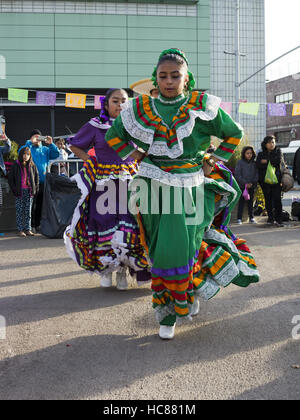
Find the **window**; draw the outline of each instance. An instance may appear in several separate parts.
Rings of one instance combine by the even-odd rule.
[[[291,140],[291,136],[290,131],[283,131],[281,132],[277,132],[275,133],[276,141],[280,146],[288,146]]]
[[[284,103],[289,104],[287,103],[292,103],[293,99],[293,93],[291,92],[286,92],[288,93],[278,94],[280,95],[275,95],[275,103]]]

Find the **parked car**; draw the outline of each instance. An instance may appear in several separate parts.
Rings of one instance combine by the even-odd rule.
[[[294,157],[296,152],[300,146],[300,140],[294,140],[290,142],[288,147],[282,147],[281,150],[283,154],[284,158],[285,161],[291,173],[292,173],[293,167]]]

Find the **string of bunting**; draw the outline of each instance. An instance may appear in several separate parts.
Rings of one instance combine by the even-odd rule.
[[[101,100],[100,102],[101,95],[92,95],[72,93],[59,92],[47,91],[41,91],[20,89],[12,88],[8,88],[8,100],[11,101],[24,103],[28,103],[28,92],[31,91],[36,92],[36,104],[42,105],[55,106],[56,104],[56,98],[57,94],[65,94],[65,107],[76,108],[80,108],[84,109],[86,106],[86,100],[87,96],[94,96],[94,109],[101,109]]]
[[[56,94],[65,94],[65,107],[76,108],[86,108],[86,100],[87,96],[94,96],[94,109],[101,109],[101,103],[100,101],[101,95],[91,95],[72,93],[45,91],[33,91],[36,92],[36,104],[54,106],[56,103]],[[241,113],[256,116],[258,113],[261,105],[266,105],[269,116],[273,117],[278,116],[287,116],[287,111],[286,104],[282,103],[272,103],[262,104],[254,102],[243,102],[245,101],[239,103],[239,107],[238,112]],[[22,89],[8,88],[8,100],[16,102],[28,103],[28,94],[29,90]],[[221,108],[231,115],[232,111],[233,102],[221,102]],[[293,103],[292,106],[292,116],[300,116],[300,103]]]
[[[241,113],[256,116],[258,113],[261,105],[267,106],[268,115],[271,117],[283,116],[287,116],[287,104],[281,103],[272,103],[262,104],[254,102],[240,102],[239,105],[238,112]],[[228,113],[232,115],[232,108],[233,102],[221,102],[220,107]],[[300,103],[291,103],[292,107],[292,116],[300,116]]]

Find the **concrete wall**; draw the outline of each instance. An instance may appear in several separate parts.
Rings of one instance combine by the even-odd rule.
[[[198,5],[191,6],[195,16],[165,16],[118,14],[46,13],[0,13],[0,32],[1,42],[0,53],[6,60],[6,79],[0,79],[0,87],[37,88],[76,88],[87,89],[117,86],[127,87],[136,80],[150,76],[161,50],[172,47],[179,47],[185,51],[189,59],[199,88],[209,88],[210,80],[210,48],[209,29],[210,23],[209,0],[200,0]],[[184,7],[186,2],[182,1]]]

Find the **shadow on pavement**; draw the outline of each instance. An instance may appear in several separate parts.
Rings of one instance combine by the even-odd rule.
[[[285,301],[261,310],[231,317],[227,319],[218,319],[205,324],[198,322],[192,324],[189,329],[181,332],[179,327],[172,342],[161,341],[156,334],[143,337],[110,334],[78,337],[41,350],[7,359],[0,363],[1,371],[0,399],[84,399],[103,394],[117,397],[119,389],[125,389],[136,381],[141,381],[157,374],[163,374],[160,384],[165,383],[163,398],[172,395],[171,399],[180,399],[177,389],[182,389],[184,379],[188,390],[194,380],[193,375],[197,375],[199,388],[189,390],[190,398],[197,399],[206,395],[206,387],[214,386],[217,392],[220,385],[210,383],[211,378],[205,374],[202,376],[201,365],[205,362],[217,362],[235,354],[241,354],[283,341],[286,343],[281,350],[272,356],[270,369],[277,371],[278,378],[261,387],[251,388],[251,369],[249,379],[249,391],[235,395],[233,399],[275,399],[299,397],[299,389],[291,386],[292,382],[299,378],[299,371],[291,368],[291,364],[297,362],[293,357],[297,343],[290,338],[290,305],[296,302]],[[127,399],[158,399],[159,389],[140,386],[139,395],[129,394]],[[184,378],[174,375],[174,370],[185,366],[190,367],[197,364],[198,368]],[[227,375],[235,376],[238,383],[239,378],[234,366],[229,365]],[[286,315],[279,320],[276,315],[282,312]],[[250,360],[249,365],[254,364],[260,360]],[[257,383],[262,378],[254,378]],[[259,359],[259,351],[255,355]]]

